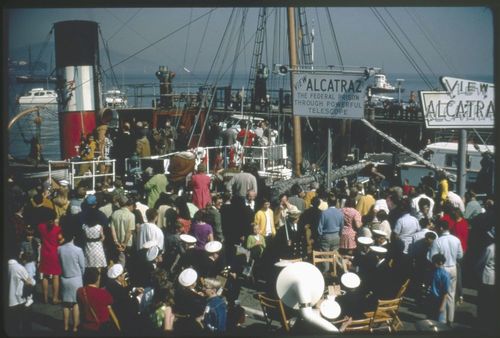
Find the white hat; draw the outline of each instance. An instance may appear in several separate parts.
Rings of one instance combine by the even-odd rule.
[[[345,287],[353,289],[358,287],[359,286],[361,281],[358,275],[354,273],[350,272],[346,272],[348,273],[344,273],[341,277],[341,282]]]
[[[332,320],[336,318],[340,315],[341,311],[341,307],[340,306],[335,300],[331,299],[327,299],[321,303],[320,308],[320,312],[322,316],[329,320]]]
[[[279,261],[274,264],[276,267],[280,267],[283,268],[287,266],[292,264],[292,262],[287,260],[281,260]]]
[[[205,250],[210,253],[214,253],[220,251],[222,247],[222,243],[218,241],[211,241],[205,244]]]
[[[68,181],[63,179],[64,180],[59,181],[59,184],[62,186],[68,186],[69,184],[69,182]]]
[[[323,295],[325,283],[323,276],[319,269],[310,263],[304,262],[296,262],[285,267],[278,276],[276,286],[278,297],[282,300],[284,304],[291,308],[298,309],[300,304],[316,304]]]
[[[146,254],[146,256],[147,260],[151,262],[152,261],[158,256],[160,250],[158,246],[154,246],[150,248],[149,248]]]
[[[190,235],[186,234],[182,234],[181,233],[180,238],[183,242],[185,242],[189,244],[193,244],[197,242],[196,238]]]
[[[370,246],[370,249],[375,252],[380,253],[387,253],[387,249],[383,247],[379,246]]]
[[[373,244],[373,239],[369,237],[358,237],[357,240],[360,244],[369,245]]]
[[[108,269],[107,274],[108,278],[113,279],[115,279],[122,274],[124,270],[122,265],[118,263],[116,264],[115,264]]]
[[[288,217],[299,217],[301,213],[301,211],[296,207],[297,206],[291,205],[290,206],[288,209]]]
[[[146,242],[142,245],[142,249],[149,249],[153,247],[154,246],[158,246],[158,244],[156,240],[151,240]]]
[[[187,268],[181,272],[178,278],[179,283],[183,286],[186,287],[193,285],[196,281],[198,277],[198,276],[197,272],[193,269],[191,268]]]
[[[373,229],[372,232],[373,234],[386,237],[387,239],[387,233],[385,231],[378,229]]]

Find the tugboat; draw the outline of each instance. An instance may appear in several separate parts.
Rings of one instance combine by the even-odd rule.
[[[374,84],[371,88],[371,92],[374,94],[381,93],[391,93],[396,91],[397,89],[396,87],[390,84],[387,80],[385,75],[383,74],[377,74],[375,75],[374,76]]]

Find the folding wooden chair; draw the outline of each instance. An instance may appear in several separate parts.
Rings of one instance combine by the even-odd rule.
[[[365,313],[366,318],[371,318],[370,326],[371,330],[385,328],[390,332],[398,330],[399,325],[397,324],[399,320],[398,313],[402,298],[397,298],[389,300],[379,300],[376,308],[374,312],[369,312]]]
[[[408,288],[410,281],[410,279],[407,279],[402,285],[395,297],[396,298],[402,298],[406,292]]]
[[[279,320],[283,328],[286,332],[290,331],[289,321],[286,315],[283,303],[280,299],[275,299],[269,298],[261,294],[258,294],[258,299],[260,303],[264,316],[267,325],[270,326],[273,320]]]
[[[341,267],[344,271],[347,271],[346,263],[344,261],[341,255],[336,250],[332,251],[319,251],[313,250],[313,264],[315,265],[326,262],[332,264],[333,268],[333,272],[332,273],[333,277],[337,277],[337,265]]]
[[[290,259],[281,259],[280,257],[280,261],[287,261],[293,263],[298,262],[302,262],[303,260],[302,258]]]
[[[372,330],[370,326],[371,320],[371,318],[363,318],[365,319],[353,320],[349,324],[345,329],[344,332],[372,332]]]

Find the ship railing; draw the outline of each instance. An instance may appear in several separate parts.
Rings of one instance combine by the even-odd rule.
[[[266,177],[277,178],[283,178],[289,176],[286,165],[288,160],[286,144],[280,144],[265,146],[251,146],[243,147],[238,143],[234,145],[197,147],[186,151],[193,153],[195,160],[195,169],[201,163],[205,164],[209,175],[215,174],[222,170],[225,170],[231,167],[237,167],[248,162],[252,162],[257,163],[259,174]],[[142,174],[147,167],[157,168],[163,168],[163,173],[169,174],[168,170],[171,157],[182,152],[178,151],[162,155],[157,155],[145,157],[133,157],[125,159],[125,164],[126,172],[133,174]]]
[[[104,160],[80,161],[73,161],[69,160],[63,161],[49,161],[49,179],[51,180],[54,167],[60,168],[65,166],[66,172],[65,177],[69,182],[71,188],[73,188],[84,179],[86,181],[91,180],[91,190],[95,192],[96,181],[100,178],[106,179],[107,177],[111,178],[111,182],[114,182],[116,177],[116,159],[102,159]],[[109,168],[109,172],[100,172],[103,166],[105,168]]]

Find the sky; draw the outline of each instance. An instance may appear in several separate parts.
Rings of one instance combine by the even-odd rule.
[[[9,53],[27,50],[29,45],[42,43],[48,39],[52,26],[55,22],[75,19],[96,21],[100,26],[103,39],[108,43],[116,73],[138,72],[151,73],[161,65],[167,65],[170,69],[181,71],[185,68],[193,72],[221,71],[230,72],[234,62],[238,72],[248,72],[250,68],[259,8],[250,8],[244,22],[243,8],[103,8],[39,9],[8,9],[8,41],[3,41],[5,47],[7,42]],[[493,75],[493,18],[489,9],[482,7],[443,7],[439,8],[403,7],[377,8],[376,11],[386,22],[424,73],[440,76],[464,76],[468,74]],[[341,8],[307,7],[306,14],[309,30],[314,29],[314,54],[317,67],[340,64],[335,45],[339,46],[340,54],[344,65],[382,67],[386,73],[416,73],[411,64],[369,7]],[[267,64],[288,64],[286,33],[286,8],[267,8],[268,20],[264,50],[263,62]],[[108,64],[102,52],[100,64]],[[240,52],[235,51],[239,44]]]

